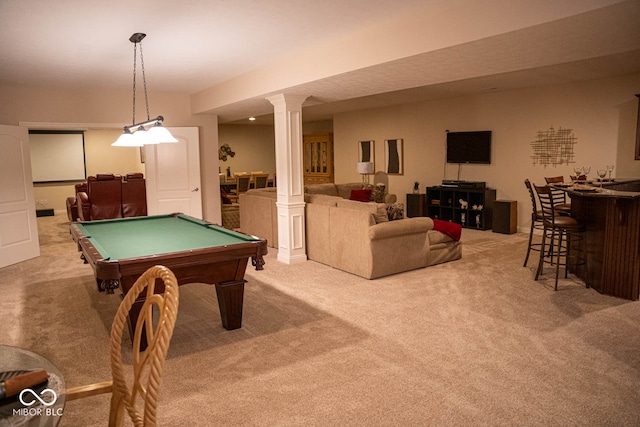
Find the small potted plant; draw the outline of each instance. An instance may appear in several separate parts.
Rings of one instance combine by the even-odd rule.
[[[417,182],[414,182],[413,193],[415,194],[419,194],[419,182],[415,181]]]

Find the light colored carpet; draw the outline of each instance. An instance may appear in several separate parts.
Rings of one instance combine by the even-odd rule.
[[[527,245],[525,234],[507,235],[464,229],[463,259],[454,262],[369,281],[311,261],[289,266],[278,262],[273,249],[267,257],[264,272],[247,269],[243,328],[228,332],[221,327],[214,287],[197,283],[180,287],[180,311],[166,365],[159,410],[161,426],[419,426],[427,425],[640,426],[640,303],[600,295],[572,277],[560,280],[560,291],[553,292],[552,271],[545,271],[544,281],[533,281],[534,255],[528,268],[521,267]],[[39,258],[0,270],[0,306],[3,317],[0,343],[24,347],[44,355],[61,368],[69,387],[109,379],[107,335],[120,298],[97,292],[91,268],[83,264],[68,233],[68,224],[62,216],[39,218],[42,252]],[[106,425],[108,407],[107,395],[67,403],[61,426]]]

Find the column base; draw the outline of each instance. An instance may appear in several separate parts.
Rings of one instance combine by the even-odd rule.
[[[289,255],[280,251],[278,253],[277,260],[283,263],[288,264],[295,264],[305,262],[307,261],[307,257],[305,254],[299,255]]]

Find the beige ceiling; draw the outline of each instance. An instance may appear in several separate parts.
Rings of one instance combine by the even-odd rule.
[[[154,0],[97,2],[82,0],[0,0],[0,83],[26,85],[131,87],[133,50],[128,38],[134,32],[148,33],[143,45],[149,90],[184,92],[195,95],[209,90],[214,99],[231,81],[247,76],[265,83],[231,101],[200,111],[219,115],[220,123],[241,121],[250,116],[268,116],[272,107],[264,98],[277,92],[309,95],[302,112],[305,120],[328,119],[334,113],[391,104],[601,78],[638,72],[640,87],[640,0],[535,0],[401,0],[270,0],[266,2],[243,0]],[[424,14],[426,24],[445,12],[457,12],[467,20],[455,22],[438,33],[439,40],[424,40],[420,51],[403,50],[405,46],[389,46],[399,53],[392,60],[380,53],[378,61],[356,61],[363,53],[349,41],[359,34],[373,34],[388,23]],[[308,52],[332,42],[340,56],[355,59],[343,72],[327,75],[309,73],[284,83],[273,78],[271,87],[267,71],[280,62],[290,64]],[[329,54],[314,59],[320,69],[338,59]],[[502,15],[508,21],[497,29],[481,27],[498,21]],[[487,6],[470,19],[465,7]],[[467,39],[459,37],[454,24],[463,26]]]

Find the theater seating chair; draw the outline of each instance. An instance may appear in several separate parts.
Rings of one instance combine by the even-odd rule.
[[[75,199],[76,207],[74,211],[72,197],[67,198],[67,210],[70,221],[85,221],[142,216],[147,216],[146,182],[142,173],[131,173],[124,176],[113,174],[100,174],[88,177],[86,183],[76,185],[77,194]]]
[[[81,221],[87,221],[103,219],[122,218],[122,178],[120,175],[108,174],[99,174],[87,178],[87,192],[82,192],[78,193],[78,219]]]
[[[134,173],[130,174],[127,174],[122,184],[122,216],[126,217],[147,216],[146,186],[146,183],[142,173]]]
[[[66,198],[66,204],[67,214],[70,222],[74,222],[78,220],[78,193],[82,192],[86,193],[87,189],[86,181],[75,185],[75,196]]]

